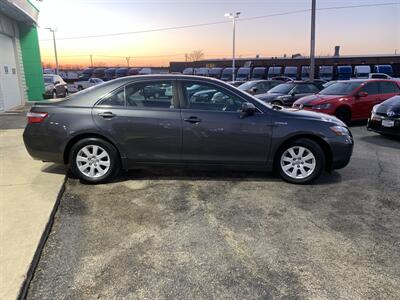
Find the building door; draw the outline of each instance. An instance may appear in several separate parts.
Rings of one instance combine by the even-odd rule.
[[[14,46],[13,39],[3,34],[0,34],[0,99],[0,111],[8,110],[16,107],[22,104],[22,100],[21,93],[17,71],[17,65],[15,55],[16,52]]]

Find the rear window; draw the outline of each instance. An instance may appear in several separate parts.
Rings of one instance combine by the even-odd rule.
[[[337,82],[327,87],[321,91],[320,90],[319,94],[326,95],[347,95],[351,93],[363,83],[361,82]]]

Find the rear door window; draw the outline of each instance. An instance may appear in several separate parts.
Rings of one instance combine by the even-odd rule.
[[[175,98],[175,94],[176,96],[174,85],[172,81],[155,81],[151,82],[136,83],[125,87],[126,102],[127,107],[147,108],[174,108]]]
[[[378,82],[367,82],[360,90],[360,91],[369,93],[367,94],[370,95],[375,95],[380,93],[379,89],[379,85]]]

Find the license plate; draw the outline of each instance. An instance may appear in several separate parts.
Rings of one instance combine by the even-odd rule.
[[[382,120],[382,126],[385,127],[394,127],[394,121],[392,120]]]

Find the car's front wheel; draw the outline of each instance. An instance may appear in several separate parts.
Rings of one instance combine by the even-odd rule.
[[[72,147],[70,157],[70,168],[74,175],[85,182],[96,183],[100,183],[108,181],[114,177],[120,171],[120,158],[118,152],[113,145],[106,141],[98,138],[87,138],[79,141]]]
[[[276,166],[281,177],[287,182],[301,184],[309,183],[319,177],[323,171],[325,166],[325,155],[319,144],[309,139],[299,139],[286,144],[280,151],[277,157]]]

